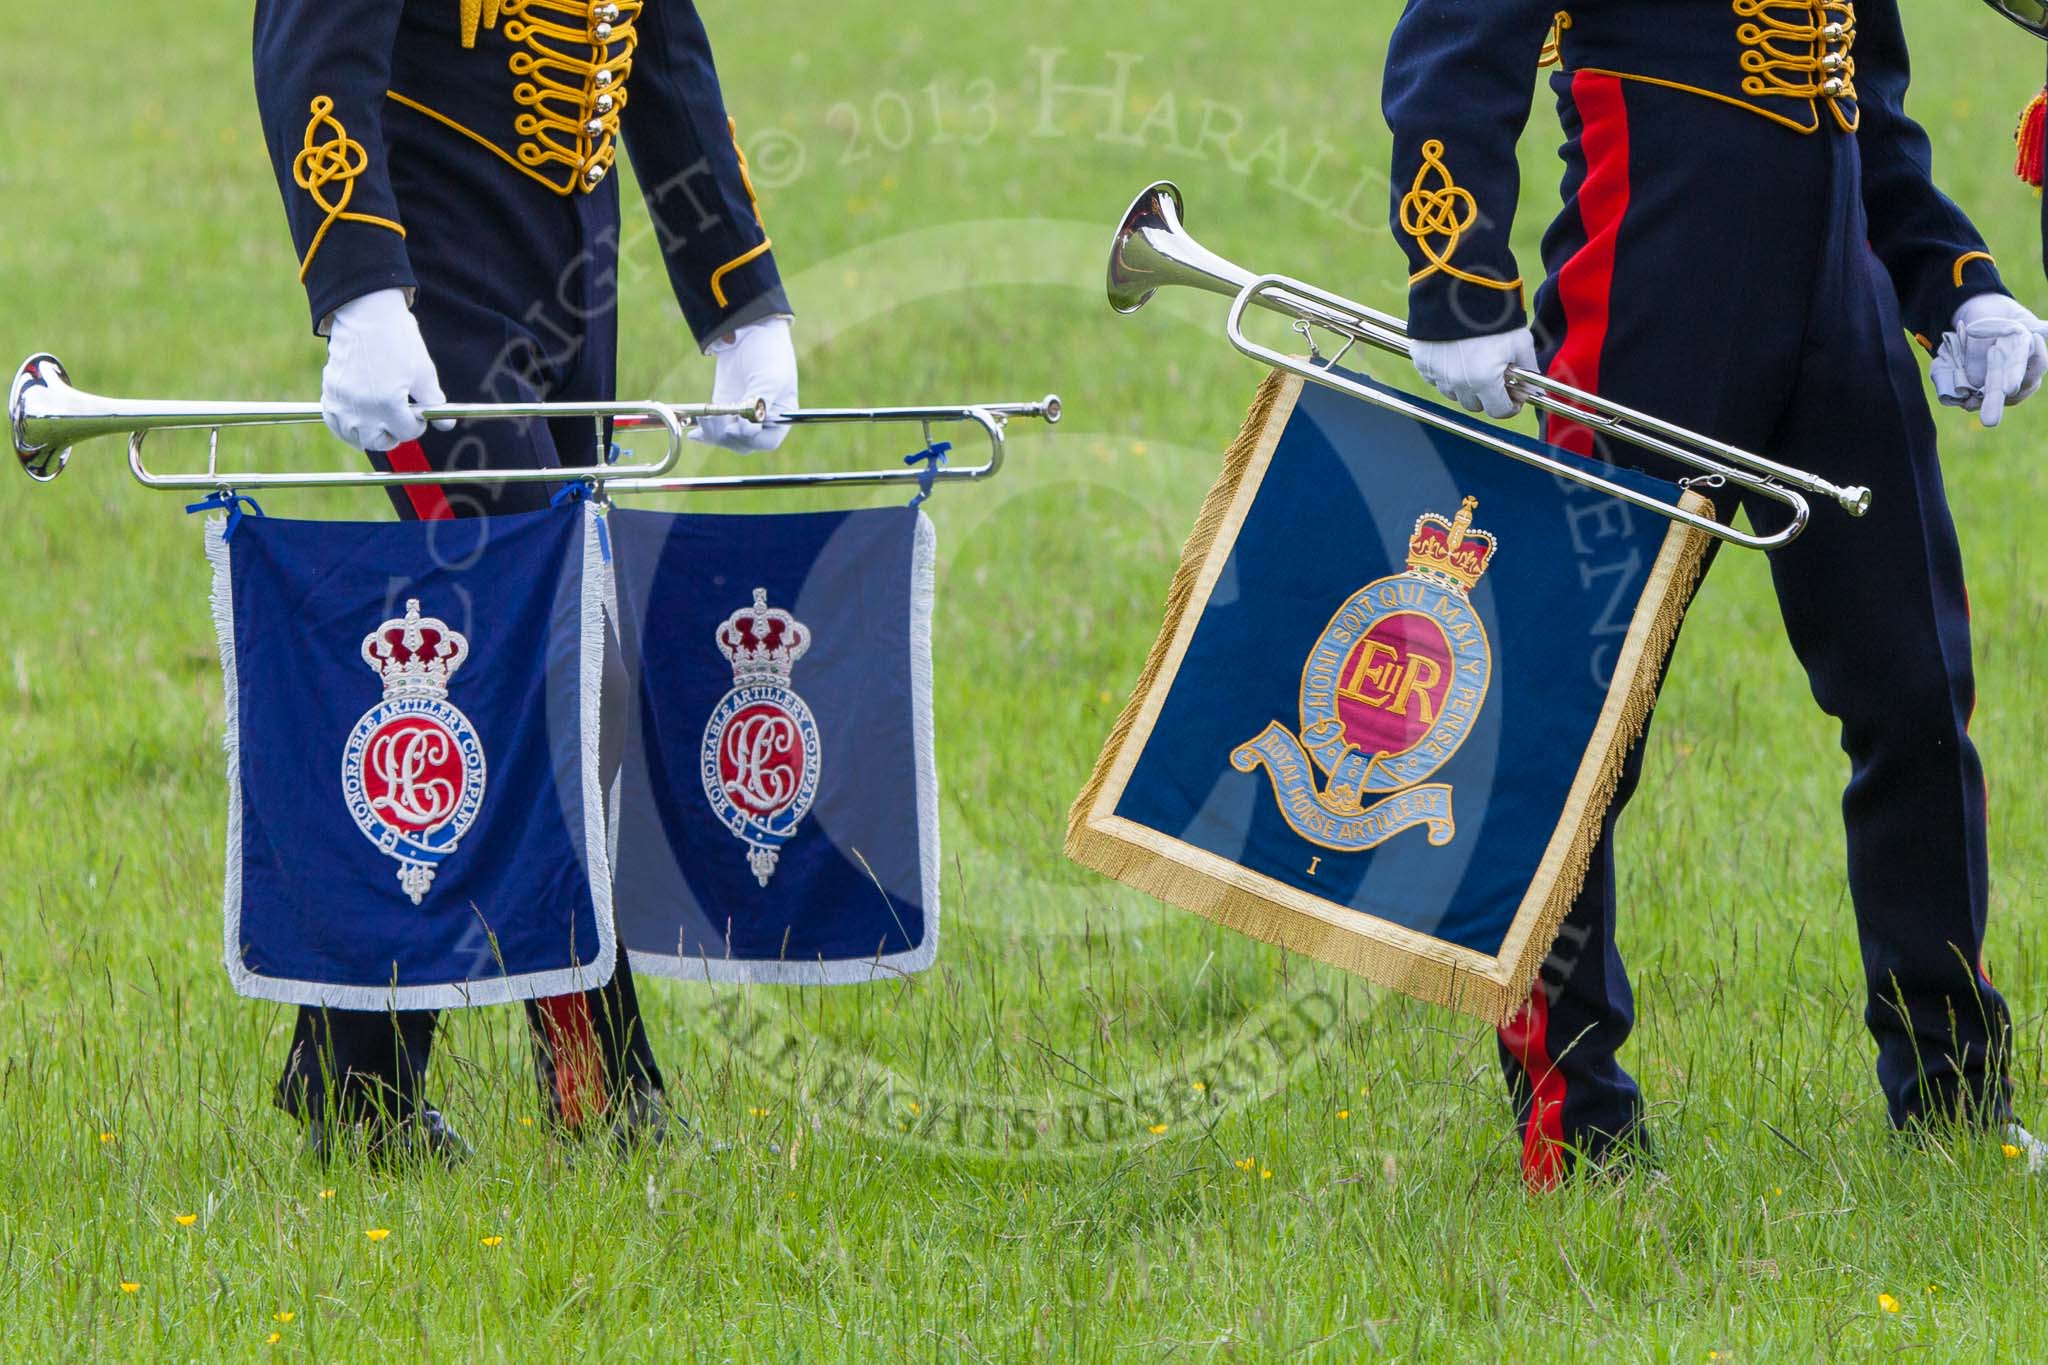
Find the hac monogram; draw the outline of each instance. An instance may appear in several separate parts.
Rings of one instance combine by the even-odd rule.
[[[423,903],[442,860],[453,852],[481,809],[487,770],[481,743],[468,718],[447,700],[448,681],[469,655],[468,640],[436,618],[421,616],[417,599],[408,601],[406,616],[386,621],[363,640],[362,658],[383,680],[384,696],[356,724],[343,748],[342,783],[344,800],[360,830],[380,851],[398,860],[399,889],[416,905]]]
[[[751,606],[734,613],[716,632],[716,643],[733,668],[734,686],[715,707],[706,727],[700,753],[701,778],[713,813],[727,830],[747,846],[748,864],[760,886],[767,887],[785,844],[796,835],[817,794],[822,768],[818,725],[807,704],[791,687],[792,667],[811,648],[811,630],[784,610],[768,608],[766,589],[756,588]]]

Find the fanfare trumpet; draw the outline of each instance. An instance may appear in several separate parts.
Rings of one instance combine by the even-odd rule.
[[[1333,368],[1343,351],[1325,363],[1288,355],[1248,339],[1241,324],[1253,304],[1296,319],[1296,330],[1324,329],[1344,339],[1344,351],[1359,340],[1402,356],[1411,355],[1406,325],[1401,319],[1282,274],[1257,275],[1207,249],[1182,226],[1182,192],[1169,181],[1151,184],[1133,201],[1113,239],[1107,279],[1109,301],[1120,313],[1136,312],[1164,285],[1189,286],[1232,297],[1225,332],[1236,349],[1256,360],[1467,438],[1495,451],[1741,546],[1765,550],[1780,548],[1801,534],[1812,515],[1806,494],[1833,500],[1852,516],[1862,516],[1871,504],[1869,488],[1842,485],[1639,412],[1535,372],[1516,367],[1507,372],[1511,389],[1530,405],[1701,471],[1681,486],[1735,486],[1789,507],[1789,523],[1767,535],[1748,533],[1637,491],[1580,464],[1569,463],[1507,441],[1490,427],[1355,381]]]
[[[872,470],[671,477],[690,428],[705,417],[732,416],[768,421],[765,402],[728,406],[642,401],[443,405],[421,410],[426,420],[487,421],[588,417],[602,439],[606,421],[617,432],[660,430],[667,446],[656,460],[619,460],[587,467],[487,469],[390,473],[361,469],[320,472],[224,470],[219,459],[220,432],[229,427],[311,425],[323,422],[320,404],[267,402],[207,403],[110,398],[76,388],[56,357],[39,353],[22,364],[11,383],[8,415],[15,455],[22,469],[39,482],[54,480],[66,466],[74,445],[115,434],[128,437],[130,472],[146,487],[189,491],[377,485],[597,481],[612,493],[838,486],[984,479],[1001,470],[1007,420],[1018,416],[1058,423],[1062,405],[1054,394],[1032,402],[877,408],[798,409],[775,416],[778,424],[811,425],[869,422],[921,424],[929,447],[932,425],[970,422],[991,444],[983,464],[923,470],[901,466]],[[152,432],[208,431],[209,451],[204,471],[163,472],[147,467],[144,446]]]

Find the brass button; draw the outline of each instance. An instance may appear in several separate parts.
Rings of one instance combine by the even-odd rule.
[[[584,127],[585,136],[594,139],[601,137],[605,131],[605,124],[600,119],[592,119]]]
[[[1845,83],[1838,78],[1830,78],[1822,84],[1822,93],[1829,98],[1839,97],[1845,89]]]
[[[586,170],[584,178],[587,184],[593,187],[601,183],[606,175],[606,167],[600,164],[591,166]]]
[[[601,89],[611,86],[613,79],[613,73],[607,69],[602,69],[595,73],[594,81],[597,87]]]
[[[614,97],[610,93],[599,95],[595,102],[595,108],[599,114],[609,114],[613,108],[615,103]]]
[[[597,9],[594,13],[594,17],[603,23],[616,23],[620,16],[620,9],[615,5],[606,5]]]

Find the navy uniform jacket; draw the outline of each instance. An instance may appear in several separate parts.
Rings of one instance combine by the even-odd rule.
[[[591,212],[569,200],[616,202],[611,178],[621,138],[630,152],[682,311],[700,344],[749,321],[788,309],[750,182],[724,107],[706,34],[690,0],[257,0],[254,29],[256,87],[265,134],[286,204],[317,331],[342,303],[378,289],[417,287],[402,208],[402,178],[469,158],[477,192],[476,255],[510,241],[514,262],[434,262],[434,269],[459,277],[463,269],[546,271],[541,287],[574,262],[543,257],[616,250],[617,212]],[[392,166],[410,156],[419,167]]]
[[[1853,136],[1857,139],[1870,241],[1897,290],[1907,328],[1921,338],[1940,338],[1962,302],[1976,294],[2005,291],[1983,241],[1963,213],[1932,183],[1927,135],[1903,113],[1910,66],[1896,0],[1512,0],[1410,0],[1390,42],[1382,104],[1394,136],[1393,222],[1411,263],[1410,331],[1419,340],[1452,340],[1526,325],[1522,276],[1508,242],[1520,185],[1515,143],[1527,120],[1539,63],[1677,88],[1740,107],[1784,127],[1786,137]],[[1713,231],[1711,205],[1702,207],[1702,231]],[[1760,193],[1784,193],[1794,188],[1763,185]]]

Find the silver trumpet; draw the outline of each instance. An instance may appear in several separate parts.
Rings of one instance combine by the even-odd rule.
[[[1333,368],[1350,346],[1361,341],[1405,357],[1411,354],[1406,324],[1400,319],[1285,275],[1256,275],[1207,249],[1182,226],[1182,195],[1176,185],[1161,180],[1137,195],[1118,228],[1111,249],[1107,281],[1109,302],[1121,313],[1136,312],[1164,285],[1190,286],[1233,298],[1226,322],[1227,337],[1239,351],[1268,365],[1466,438],[1500,453],[1746,548],[1777,550],[1799,536],[1811,518],[1806,493],[1833,500],[1852,516],[1862,516],[1871,505],[1868,487],[1839,486],[1812,473],[1781,464],[1517,366],[1507,371],[1510,388],[1529,405],[1702,471],[1681,481],[1681,487],[1738,487],[1785,505],[1792,513],[1788,524],[1768,535],[1753,535],[1625,486],[1590,468],[1522,448],[1486,425],[1356,381]],[[1295,319],[1304,336],[1319,327],[1344,339],[1344,347],[1326,362],[1287,355],[1248,339],[1241,326],[1246,312],[1254,304]]]
[[[704,418],[722,415],[769,421],[764,401],[728,406],[639,401],[508,404],[447,404],[421,410],[425,420],[490,421],[583,417],[591,419],[601,444],[606,421],[617,432],[660,430],[667,446],[656,460],[621,460],[587,467],[484,469],[387,473],[363,468],[322,472],[267,472],[221,468],[220,433],[230,427],[316,425],[324,420],[318,403],[232,402],[210,403],[110,398],[76,388],[55,356],[37,353],[20,366],[9,389],[8,416],[16,460],[31,478],[46,483],[62,473],[75,446],[100,437],[126,435],[131,474],[147,488],[194,491],[351,486],[454,485],[591,479],[616,492],[706,491],[917,482],[928,472],[903,465],[872,471],[786,472],[725,476],[671,477],[691,428]],[[921,424],[929,448],[934,424],[972,423],[989,439],[991,451],[983,464],[940,468],[931,476],[942,482],[992,477],[1003,465],[1005,423],[1018,415],[1060,421],[1061,400],[1050,395],[1034,402],[863,409],[800,409],[775,416],[775,423],[792,425],[880,422]],[[207,431],[210,439],[204,471],[164,471],[150,469],[143,458],[148,436],[168,431]]]

